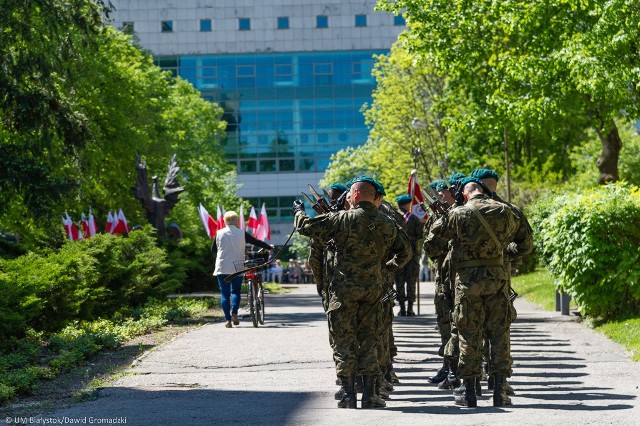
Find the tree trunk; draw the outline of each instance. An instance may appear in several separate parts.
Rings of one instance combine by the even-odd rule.
[[[602,143],[602,151],[597,161],[597,165],[600,172],[599,183],[601,185],[619,180],[618,169],[618,165],[619,155],[622,144],[616,124],[612,119],[602,128],[597,128],[596,131]]]

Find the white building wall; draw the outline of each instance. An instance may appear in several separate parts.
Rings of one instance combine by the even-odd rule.
[[[268,0],[111,0],[116,9],[111,16],[115,27],[120,28],[123,22],[132,22],[142,45],[157,55],[187,55],[237,53],[282,52],[337,50],[388,49],[405,26],[393,26],[393,16],[384,12],[374,12],[376,0],[343,1],[335,0]],[[251,31],[239,31],[238,18],[251,18]],[[200,19],[212,19],[212,32],[200,32]],[[173,33],[160,33],[162,20],[173,20]],[[277,30],[277,17],[289,17],[289,29]],[[316,28],[316,18],[320,14],[328,17],[328,28]],[[355,27],[355,15],[367,15],[367,27]]]

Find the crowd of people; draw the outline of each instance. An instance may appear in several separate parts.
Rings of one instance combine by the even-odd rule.
[[[512,267],[532,250],[532,231],[522,211],[496,194],[498,175],[490,169],[476,169],[468,177],[458,173],[445,180],[431,183],[430,214],[421,220],[411,212],[413,197],[407,193],[396,197],[397,209],[383,199],[386,194],[382,184],[369,176],[358,176],[345,184],[334,183],[328,192],[332,210],[313,217],[307,217],[303,201],[296,200],[293,206],[295,227],[301,234],[312,238],[309,262],[328,322],[329,338],[336,367],[337,383],[340,387],[336,394],[339,408],[357,408],[357,392],[362,392],[361,408],[386,407],[385,400],[399,380],[393,369],[393,359],[397,352],[393,337],[394,297],[399,301],[398,316],[413,316],[417,282],[422,267],[432,273],[436,285],[434,302],[441,342],[437,352],[443,359],[443,367],[429,380],[440,388],[453,390],[455,404],[470,407],[477,407],[477,395],[481,394],[480,379],[487,376],[489,389],[493,391],[493,406],[511,405],[509,395],[514,391],[506,381],[511,375],[510,326],[516,316],[511,297],[510,277]]]

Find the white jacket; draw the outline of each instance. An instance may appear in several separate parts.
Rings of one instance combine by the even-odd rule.
[[[240,229],[234,225],[228,225],[224,228],[217,231],[216,235],[217,257],[216,255],[215,269],[213,275],[227,275],[237,272],[236,263],[242,270],[245,257],[245,231]]]

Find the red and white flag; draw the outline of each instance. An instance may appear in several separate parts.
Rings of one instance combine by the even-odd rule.
[[[242,203],[240,206],[239,225],[240,230],[244,230],[245,228],[245,226],[244,211]]]
[[[258,224],[254,235],[257,239],[265,241],[271,239],[270,230],[270,226],[268,220],[266,210],[264,202],[261,211],[260,216],[258,220]]]
[[[81,216],[81,223],[83,232],[87,239],[91,238],[91,236],[89,228],[89,223],[84,213],[82,213]]]
[[[105,226],[105,232],[108,233],[113,233],[112,231],[114,227],[114,221],[118,220],[117,219],[116,217],[114,220],[114,216],[113,216],[111,211],[108,212],[107,220]]]
[[[254,208],[252,205],[248,221],[247,222],[247,229],[253,230],[252,231],[253,235],[255,236],[258,225],[258,219]]]
[[[204,227],[207,234],[210,238],[215,238],[216,233],[218,229],[218,225],[216,221],[212,217],[204,207],[201,203],[198,208],[198,212]]]
[[[117,234],[128,233],[130,232],[127,220],[121,208],[117,214],[117,216],[114,212],[114,224],[111,231],[112,234]]]
[[[408,184],[408,188],[407,193],[412,197],[411,206],[411,213],[415,215],[422,220],[426,216],[427,212],[423,208],[421,204],[423,204],[424,200],[418,180],[416,175],[417,171],[415,169],[411,171],[410,178]]]
[[[223,213],[222,212],[219,205],[217,205],[217,218],[216,218],[218,225],[218,229],[221,229],[225,227],[226,225],[224,221]],[[224,210],[224,209],[225,208],[221,209]]]
[[[89,233],[88,231],[87,237],[94,237],[97,232],[97,227],[94,216],[93,216],[91,208],[89,210],[88,225]]]
[[[76,240],[83,239],[82,233],[78,229],[68,214],[68,212],[65,212],[65,216],[62,216],[63,223],[65,228],[66,236],[71,240]]]

